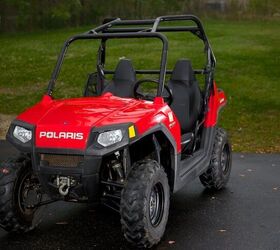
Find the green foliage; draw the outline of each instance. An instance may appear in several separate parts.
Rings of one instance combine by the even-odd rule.
[[[79,0],[63,0],[65,1],[60,1],[55,5],[50,8],[49,20],[47,21],[48,27],[52,28],[55,27],[62,27],[67,26],[68,23],[71,23],[71,19],[74,20],[78,19],[80,14],[81,8],[81,4]]]
[[[0,13],[1,19],[0,28],[0,32],[7,32],[23,30],[28,31],[32,30],[69,27],[88,24],[99,23],[106,17],[136,18],[153,17],[161,15],[191,13],[197,14],[198,16],[244,19],[256,18],[261,19],[279,19],[280,13],[280,0],[231,0],[225,1],[225,8],[217,9],[211,7],[208,0],[152,0],[105,0],[17,0],[0,0]]]

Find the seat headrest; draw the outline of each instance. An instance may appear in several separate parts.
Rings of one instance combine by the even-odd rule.
[[[113,78],[113,80],[132,81],[135,81],[136,79],[136,74],[131,61],[128,59],[120,59],[116,67],[115,72]]]
[[[187,59],[179,59],[176,63],[176,64],[173,70],[170,80],[179,81],[191,82],[196,80],[194,72],[192,68],[191,61]]]

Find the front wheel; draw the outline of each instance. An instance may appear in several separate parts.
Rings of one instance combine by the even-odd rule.
[[[0,167],[0,227],[9,232],[26,232],[31,230],[38,225],[41,219],[44,206],[39,208],[38,205],[43,199],[40,186],[39,181],[32,171],[31,162],[29,158],[25,156],[23,156],[16,159],[3,162]]]
[[[162,167],[154,160],[148,160],[146,161],[141,161],[134,164],[127,178],[127,183],[122,191],[120,211],[122,228],[126,239],[132,243],[139,247],[151,247],[159,242],[165,231],[166,224],[168,219],[170,198],[170,193],[167,175]]]

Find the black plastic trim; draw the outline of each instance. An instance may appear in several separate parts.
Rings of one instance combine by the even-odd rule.
[[[67,155],[65,154],[78,155],[84,155],[84,150],[71,149],[63,148],[42,148],[36,147],[35,150],[36,153],[40,153],[53,154],[60,154]]]
[[[205,171],[206,171],[210,163],[211,155],[213,148],[214,141],[216,129],[215,125],[214,127],[208,127],[204,129],[202,136],[201,148],[197,151],[191,156],[180,161],[178,161],[178,170],[175,176],[174,187],[174,193],[180,189],[185,185],[200,175]]]
[[[172,145],[174,149],[175,154],[177,154],[177,146],[176,142],[170,132],[166,127],[164,124],[157,124],[157,125],[153,127],[144,133],[132,142],[131,144],[140,140],[146,136],[154,133],[159,131],[163,132],[168,139]]]
[[[83,169],[78,167],[69,167],[67,168],[51,166],[40,166],[40,175],[46,175],[44,174],[51,175],[60,175],[67,176],[82,175],[83,173]]]
[[[177,145],[172,135],[168,129],[164,124],[160,123],[161,124],[158,124],[144,133],[131,143],[132,144],[139,141],[145,137],[149,135],[151,135],[157,132],[162,132],[167,138],[170,143],[171,143],[173,150],[174,153],[171,153],[171,168],[172,172],[171,175],[173,186],[169,187],[171,188],[171,191],[173,191],[175,187],[175,177],[177,174],[179,170],[178,171],[179,162],[180,164],[181,155],[177,150]],[[173,181],[174,179],[174,183]]]

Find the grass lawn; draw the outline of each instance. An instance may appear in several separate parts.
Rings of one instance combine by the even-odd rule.
[[[229,101],[220,118],[220,125],[226,128],[230,134],[234,150],[248,152],[280,152],[280,45],[280,21],[243,21],[237,22],[229,21],[205,20],[205,24],[207,33],[217,59],[216,81],[219,87],[225,90]],[[89,27],[25,34],[11,34],[0,35],[0,114],[17,114],[37,102],[45,91],[58,54],[64,40],[74,34],[90,29]],[[79,42],[70,49],[57,84],[56,96],[65,97],[81,94],[88,73],[93,71],[96,55],[97,44],[87,40],[86,42]],[[156,41],[144,40],[139,41],[135,40],[127,42],[123,41],[110,41],[107,52],[108,56],[106,64],[109,68],[113,69],[117,62],[117,58],[124,56],[131,58],[136,68],[146,69],[159,67],[160,43]],[[172,68],[177,59],[184,57],[191,58],[195,69],[202,65],[203,47],[200,41],[191,36],[180,33],[175,35],[167,35],[170,39],[170,51],[168,57],[168,68]]]

